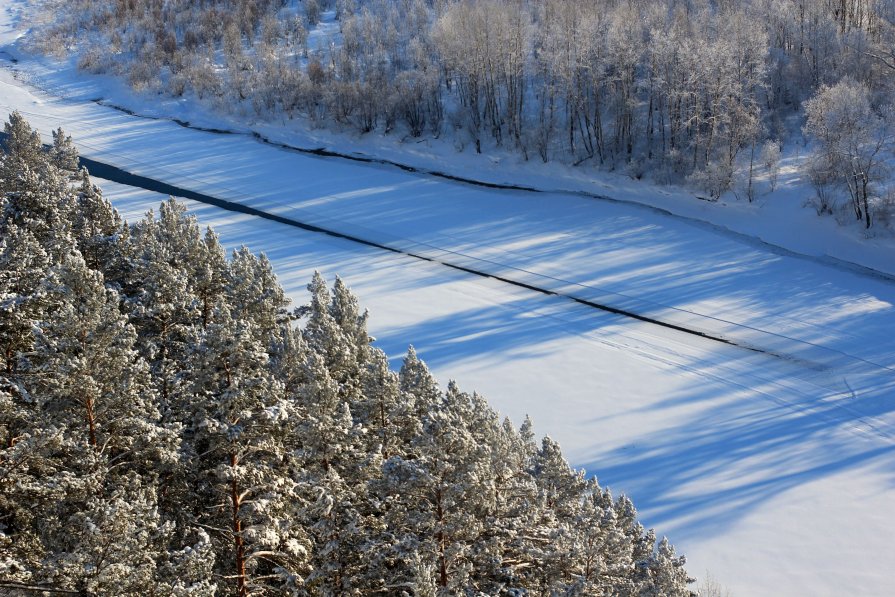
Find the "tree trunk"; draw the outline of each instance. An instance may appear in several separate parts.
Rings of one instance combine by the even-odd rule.
[[[379,406],[380,424],[382,440],[382,453],[385,460],[389,459],[388,442],[388,438],[386,426],[386,413],[384,404],[380,399]]]
[[[439,548],[439,586],[443,587],[447,587],[448,581],[445,550],[445,538],[443,526],[444,522],[444,515],[442,505],[442,497],[441,488],[436,488],[436,514],[438,525],[437,539]]]
[[[753,142],[751,146],[750,161],[749,174],[747,196],[750,203],[753,201],[753,176],[754,162],[755,142],[753,138]]]
[[[85,414],[88,427],[89,441],[91,446],[95,449],[98,447],[95,425],[95,418],[94,403],[92,398],[87,397],[84,403],[86,414]]]
[[[863,176],[862,181],[862,197],[865,220],[865,228],[868,229],[871,227],[871,217],[869,209],[868,194],[868,180],[866,176]]]
[[[244,541],[241,535],[241,520],[239,514],[241,502],[238,489],[238,483],[235,477],[235,472],[238,462],[235,452],[230,454],[230,465],[233,470],[234,477],[231,482],[232,522],[232,530],[234,538],[235,552],[235,559],[237,586],[237,597],[247,597],[248,594],[246,582],[245,555],[245,550]]]

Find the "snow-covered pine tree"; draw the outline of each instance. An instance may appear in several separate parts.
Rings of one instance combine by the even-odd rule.
[[[81,594],[102,595],[142,596],[162,588],[159,566],[166,561],[167,536],[172,530],[171,524],[163,523],[158,512],[154,487],[144,485],[144,480],[136,473],[119,474],[108,459],[95,453],[92,464],[88,458],[78,464],[91,465],[79,476],[77,484],[69,483],[66,493],[53,503],[57,518],[40,531],[50,540],[45,542],[48,552],[35,576],[43,584]]]
[[[366,327],[366,314],[359,314],[357,300],[338,277],[331,292],[320,274],[316,272],[308,287],[312,299],[308,311],[308,320],[303,332],[309,351],[305,366],[306,385],[300,395],[306,418],[301,427],[303,453],[318,493],[313,499],[318,504],[327,503],[326,515],[311,524],[317,547],[315,551],[315,572],[309,580],[317,589],[326,593],[367,592],[381,589],[382,578],[368,572],[370,554],[362,547],[372,530],[379,526],[368,492],[367,483],[378,475],[382,457],[379,449],[371,449],[368,417],[371,413],[365,391],[372,389],[366,362],[371,354]]]
[[[367,488],[365,483],[356,484],[356,477],[342,477],[334,467],[324,473],[310,476],[307,485],[314,503],[304,513],[304,523],[315,543],[311,562],[313,569],[307,579],[306,589],[312,594],[331,595],[365,595],[383,591],[384,587],[381,571],[370,563],[379,555],[371,545],[370,537],[382,529],[383,524],[381,518],[371,515]],[[374,458],[368,464],[367,470],[372,473],[378,470],[379,460]],[[346,407],[346,420],[351,416]]]
[[[404,402],[401,396],[398,375],[389,368],[388,357],[380,348],[370,347],[367,366],[363,374],[361,398],[354,403],[353,412],[368,429],[366,435],[367,449],[369,453],[379,452],[386,461],[398,448],[402,426],[408,426],[405,420],[408,415],[403,408]]]
[[[102,272],[107,283],[120,284],[124,268],[122,247],[124,243],[118,242],[125,229],[118,213],[103,196],[100,188],[93,184],[86,169],[81,169],[77,175],[80,181],[76,196],[76,204],[73,215],[72,232],[78,247],[88,267]]]
[[[684,568],[686,561],[685,557],[677,555],[673,547],[665,536],[663,537],[646,567],[648,578],[643,580],[640,587],[640,595],[651,597],[692,597],[695,593],[687,587],[695,580],[689,577]]]
[[[571,569],[572,586],[584,594],[607,589],[614,594],[630,594],[636,592],[634,546],[626,529],[620,525],[611,493],[600,488],[595,479],[590,479],[575,522],[575,533],[572,539],[574,559]]]
[[[42,284],[41,291],[51,305],[36,326],[35,355],[26,358],[34,389],[44,402],[44,415],[62,417],[71,432],[77,431],[88,444],[117,461],[131,463],[143,470],[150,467],[158,470],[177,461],[176,435],[160,427],[157,400],[150,386],[148,367],[135,351],[136,332],[119,309],[119,293],[104,287],[101,273],[88,268],[78,252],[74,252],[62,264],[51,268]]]
[[[88,269],[76,249],[61,263],[50,268],[38,291],[49,304],[36,324],[33,349],[19,358],[28,395],[33,398],[33,417],[20,435],[31,443],[30,464],[43,474],[39,482],[16,484],[6,503],[25,503],[56,515],[45,519],[12,511],[22,537],[38,537],[43,551],[39,566],[31,571],[31,578],[62,588],[103,594],[140,595],[158,584],[156,569],[166,558],[169,528],[158,516],[155,488],[159,474],[177,465],[177,434],[161,426],[153,392],[149,391],[148,370],[133,350],[136,334],[119,310],[117,292],[104,288],[100,273]]]
[[[543,438],[540,449],[534,454],[531,473],[537,488],[537,521],[531,530],[531,546],[533,559],[537,564],[528,579],[535,593],[567,592],[572,583],[572,569],[574,562],[575,525],[581,506],[580,500],[586,487],[583,471],[572,470],[563,456],[559,445],[548,436]]]
[[[525,583],[515,584],[521,576],[517,573],[525,568],[525,557],[519,553],[529,551],[531,536],[529,532],[537,523],[537,492],[535,483],[527,472],[521,474],[526,458],[518,433],[508,421],[501,422],[499,417],[481,395],[459,392],[454,383],[450,383],[445,393],[445,399],[469,431],[477,448],[474,453],[478,460],[474,474],[477,478],[477,485],[473,489],[479,496],[468,503],[480,525],[470,543],[468,558],[471,565],[470,584],[482,591],[493,594],[514,586],[521,588]]]
[[[371,340],[367,330],[368,312],[361,312],[358,301],[343,280],[337,276],[334,283],[332,293],[332,301],[330,307],[330,314],[345,335],[348,347],[352,354],[352,361],[357,364],[358,369],[366,363]],[[352,370],[353,377],[357,377],[358,370]]]
[[[43,148],[39,133],[33,129],[19,111],[13,111],[4,125],[4,132],[6,136],[3,143],[4,154],[0,170],[0,176],[7,191],[17,190],[16,183],[23,174],[23,165],[29,166],[32,170],[37,168],[38,164],[43,160]]]
[[[270,263],[265,255],[256,256],[244,246],[233,252],[228,265],[226,283],[227,300],[234,312],[238,312],[241,317],[253,321],[253,328],[258,335],[257,339],[269,348],[275,341],[288,317],[286,309],[290,302],[277,280]],[[217,238],[211,230],[206,234],[206,242],[210,254],[216,254]],[[213,280],[213,275],[206,274],[206,278]],[[203,312],[207,303],[203,297]]]
[[[334,467],[342,475],[357,464],[357,459],[361,457],[360,428],[355,428],[349,404],[340,395],[340,385],[333,377],[327,367],[323,356],[314,351],[308,352],[304,375],[306,382],[300,393],[300,403],[304,410],[304,419],[299,426],[303,453],[307,459],[307,466],[325,473]]]
[[[74,175],[79,171],[79,153],[70,136],[65,134],[61,127],[52,132],[53,142],[50,152],[50,159],[52,164],[60,171],[66,171]]]
[[[441,402],[441,392],[436,381],[425,364],[418,356],[414,347],[410,345],[399,372],[399,388],[401,392],[401,404],[399,408],[403,415],[399,420],[402,424],[399,428],[399,434],[398,439],[401,445],[401,454],[410,455],[414,453],[414,441],[422,431],[423,417]]]
[[[358,394],[361,374],[366,361],[366,352],[369,341],[366,331],[366,317],[359,314],[356,300],[341,281],[337,279],[334,289],[335,293],[330,291],[324,278],[316,271],[307,289],[311,294],[308,320],[304,329],[306,340],[311,349],[322,357],[328,371],[338,385],[340,397],[347,399]]]
[[[195,342],[198,331],[210,316],[214,297],[199,295],[199,288],[211,293],[207,285],[225,278],[227,271],[216,271],[214,267],[227,268],[220,248],[203,240],[194,218],[187,216],[184,206],[170,200],[161,205],[157,221],[152,212],[131,228],[125,249],[124,279],[120,283],[125,298],[124,307],[138,332],[138,348],[150,366],[153,385],[159,394],[163,413],[168,416],[170,409],[177,408],[190,345]],[[215,285],[214,291],[220,294],[221,288]]]
[[[389,548],[395,551],[395,560],[403,560],[405,581],[410,583],[415,571],[410,567],[412,554],[402,554],[409,547],[425,562],[434,567],[437,584],[441,591],[462,592],[473,587],[476,570],[475,561],[483,556],[486,545],[480,540],[484,532],[485,514],[491,509],[494,493],[488,473],[487,448],[476,439],[473,429],[471,397],[461,391],[452,383],[443,395],[427,383],[431,378],[424,364],[409,353],[406,361],[416,373],[415,380],[423,383],[419,390],[437,399],[423,416],[421,433],[414,439],[407,455],[391,457],[384,465],[382,483],[390,504],[386,516],[388,534],[398,541]]]
[[[60,261],[71,246],[72,215],[74,208],[74,201],[67,178],[52,165],[41,144],[39,136],[18,112],[13,112],[5,126],[6,138],[4,142],[4,152],[0,153],[0,189],[3,195],[3,211],[0,235],[6,235],[5,227],[14,225],[27,230],[51,257],[54,263]]]
[[[18,113],[13,113],[5,127],[7,136],[0,159],[0,355],[0,441],[0,561],[6,578],[29,583],[40,577],[43,561],[53,549],[42,532],[40,516],[41,506],[50,507],[65,494],[66,480],[70,476],[58,454],[65,454],[66,442],[61,429],[45,424],[44,401],[35,391],[34,379],[23,357],[34,352],[34,330],[45,318],[53,305],[41,288],[42,282],[50,269],[72,250],[73,245],[63,211],[66,206],[53,172],[45,166],[39,137]]]
[[[3,218],[0,222],[0,359],[0,367],[5,377],[4,385],[11,391],[20,385],[15,376],[19,365],[20,354],[29,349],[33,342],[32,329],[46,307],[46,302],[37,293],[37,289],[52,261],[51,257],[29,230]],[[21,396],[22,389],[12,392]]]
[[[303,473],[309,490],[308,500],[314,504],[304,515],[305,524],[315,541],[312,563],[314,571],[308,578],[309,587],[322,594],[363,594],[367,582],[364,573],[368,565],[363,546],[372,529],[377,526],[371,515],[367,487],[368,481],[378,474],[381,458],[379,451],[367,451],[365,437],[366,429],[355,421],[348,401],[340,397],[340,386],[328,370],[323,356],[315,352],[308,352],[305,367],[305,384],[299,394],[303,417],[297,429]]]
[[[187,423],[186,440],[192,444],[192,474],[199,485],[193,510],[198,525],[213,531],[219,573],[227,580],[225,593],[242,597],[292,591],[303,584],[309,552],[306,530],[300,527],[301,494],[299,483],[290,473],[289,460],[294,440],[293,431],[299,424],[296,406],[285,398],[282,384],[274,378],[269,367],[267,349],[259,342],[251,320],[236,320],[227,305],[220,305],[212,315],[211,322],[199,335],[197,345],[191,349],[189,369],[191,376],[189,408],[192,412]]]
[[[531,585],[526,579],[540,564],[531,557],[534,546],[549,540],[538,530],[539,514],[538,488],[529,472],[530,462],[526,441],[507,418],[497,427],[497,416],[480,397],[474,396],[479,411],[485,415],[488,433],[481,436],[479,440],[489,453],[488,460],[488,471],[489,485],[493,490],[490,506],[485,512],[486,520],[481,541],[484,547],[477,547],[477,577],[483,586],[504,587],[508,590],[524,590]]]

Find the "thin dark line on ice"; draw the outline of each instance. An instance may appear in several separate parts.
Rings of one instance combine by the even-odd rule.
[[[472,275],[490,279],[545,295],[568,299],[580,305],[732,346],[756,352],[786,358],[770,352],[721,337],[609,305],[603,304],[520,281],[396,248],[388,245],[261,210],[253,207],[179,187],[127,171],[115,166],[89,158],[80,157],[81,164],[94,176],[122,184],[164,194],[193,200],[233,212],[257,217],[310,232],[321,234],[373,248],[437,264]]]

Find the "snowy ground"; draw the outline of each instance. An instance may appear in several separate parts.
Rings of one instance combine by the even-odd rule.
[[[565,194],[494,191],[379,167],[284,152],[240,135],[217,135],[187,130],[171,122],[137,118],[85,100],[114,93],[111,82],[48,71],[46,65],[22,61],[15,68],[35,76],[46,91],[38,91],[0,70],[0,113],[18,108],[43,133],[63,125],[86,154],[165,181],[400,248],[713,333],[771,354],[729,346],[584,307],[564,298],[546,296],[433,264],[193,203],[189,206],[203,223],[215,226],[228,246],[244,244],[267,253],[290,296],[305,301],[304,287],[314,269],[343,277],[372,311],[371,332],[396,363],[411,341],[443,382],[456,378],[463,389],[482,391],[496,408],[516,421],[531,413],[538,430],[559,439],[573,465],[585,467],[616,491],[631,494],[645,523],[671,538],[697,576],[708,571],[735,595],[887,595],[895,593],[890,538],[895,530],[895,415],[892,404],[895,393],[895,283],[889,278],[838,267],[689,219],[695,217],[811,255],[827,254],[895,274],[895,252],[880,240],[861,241],[804,211],[781,206],[711,205],[607,176],[596,183],[624,199],[669,204],[683,219],[650,208]],[[554,188],[586,183],[535,169],[524,176],[510,164],[463,172]],[[156,195],[110,183],[102,187],[131,221],[162,200]],[[15,29],[0,5],[0,44],[12,42]],[[170,109],[130,97],[130,106],[146,112]],[[452,164],[461,170],[471,167],[462,155]],[[791,229],[812,231],[797,239]]]

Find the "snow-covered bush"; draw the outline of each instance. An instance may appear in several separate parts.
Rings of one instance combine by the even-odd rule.
[[[870,197],[870,208],[873,215],[873,220],[877,226],[883,228],[891,230],[895,229],[895,189],[889,188],[883,196]]]
[[[766,171],[770,191],[774,191],[776,187],[780,169],[780,153],[781,151],[779,142],[775,140],[767,140],[761,148],[760,160]]]
[[[707,193],[711,200],[717,200],[725,192],[730,189],[733,183],[733,177],[734,173],[732,165],[728,164],[723,161],[712,161],[703,168],[695,171],[688,177],[688,182],[694,187]]]
[[[865,227],[869,229],[872,224],[872,211],[870,207],[870,200],[875,188],[885,175],[884,151],[890,148],[892,141],[892,133],[886,109],[882,114],[871,105],[869,86],[846,77],[835,85],[822,87],[815,96],[805,103],[806,123],[804,130],[806,134],[815,137],[817,148],[810,161],[809,175],[815,180],[827,186],[834,185],[847,191],[855,220],[864,222]]]

